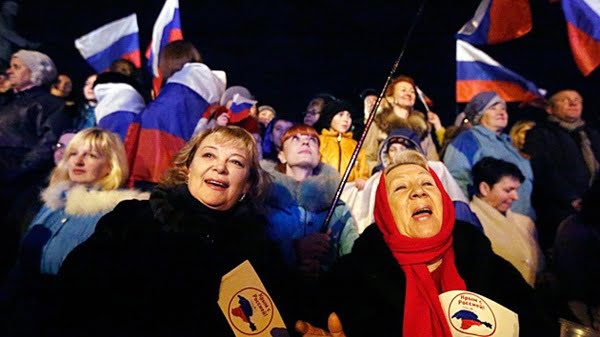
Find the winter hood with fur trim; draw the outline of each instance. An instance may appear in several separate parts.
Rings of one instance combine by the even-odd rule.
[[[64,208],[67,214],[76,215],[89,215],[112,210],[118,203],[124,200],[134,199],[145,200],[149,198],[149,193],[132,190],[120,189],[116,190],[106,191],[90,188],[84,185],[74,184],[68,180],[49,187],[42,191],[41,198],[47,207],[54,210]]]
[[[339,174],[334,168],[327,164],[321,163],[314,169],[314,175],[301,182],[299,182],[283,173],[276,170],[277,163],[272,161],[262,160],[261,167],[273,177],[272,184],[267,194],[266,203],[267,204],[277,208],[286,208],[299,206],[309,211],[318,212],[329,208],[341,179]]]

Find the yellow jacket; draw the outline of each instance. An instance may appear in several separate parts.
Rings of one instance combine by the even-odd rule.
[[[323,129],[320,137],[320,152],[322,156],[321,161],[334,167],[342,177],[348,165],[353,152],[357,145],[357,141],[352,138],[352,133],[348,132],[341,134],[335,131],[328,129]],[[368,179],[370,174],[366,159],[365,153],[363,149],[361,149],[358,155],[357,160],[349,176],[348,181],[350,182],[359,179]]]

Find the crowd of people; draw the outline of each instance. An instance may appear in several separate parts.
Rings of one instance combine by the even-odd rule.
[[[489,298],[517,314],[520,336],[557,336],[559,317],[600,331],[600,217],[594,203],[598,200],[600,162],[600,130],[583,120],[583,99],[577,91],[565,88],[549,96],[542,121],[520,120],[510,129],[507,103],[497,92],[485,91],[474,96],[454,124],[444,126],[436,113],[417,100],[416,81],[407,75],[395,77],[376,108],[377,92],[368,88],[355,100],[318,92],[308,103],[303,114],[285,114],[240,86],[228,86],[223,75],[204,64],[200,52],[188,41],[170,43],[160,55],[159,67],[164,78],[160,92],[150,92],[132,63],[117,59],[106,72],[89,75],[77,100],[68,74],[60,74],[50,56],[29,49],[14,53],[0,85],[0,250],[0,334],[8,336],[234,335],[217,303],[222,276],[249,259],[277,304],[291,334],[351,336],[452,336],[451,327],[438,296],[452,290],[470,291]],[[353,163],[352,159],[369,114],[376,114]],[[349,170],[339,201],[335,198],[345,172]]]

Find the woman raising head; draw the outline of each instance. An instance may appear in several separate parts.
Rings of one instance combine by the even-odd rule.
[[[61,316],[69,317],[68,328],[96,335],[113,335],[118,332],[131,335],[182,336],[200,335],[221,336],[233,335],[217,302],[221,280],[224,275],[246,260],[250,261],[271,293],[277,294],[277,285],[269,284],[277,270],[276,249],[267,242],[264,229],[265,219],[256,212],[254,204],[265,190],[268,179],[259,166],[257,146],[251,134],[239,127],[217,127],[201,133],[184,146],[174,159],[173,168],[167,172],[162,184],[154,188],[149,201],[134,201],[123,203],[101,220],[96,233],[78,249],[71,254],[61,270],[66,310]]]
[[[277,242],[285,261],[291,269],[296,269],[306,274],[315,274],[322,270],[326,270],[341,256],[350,252],[354,241],[358,236],[356,225],[346,205],[342,202],[336,205],[331,221],[326,225],[324,221],[340,181],[339,173],[332,167],[320,161],[320,145],[319,136],[315,129],[307,125],[296,125],[287,130],[281,138],[282,147],[278,157],[279,163],[263,160],[261,163],[264,169],[271,174],[273,182],[269,189],[265,204],[267,212],[268,232],[271,239]]]
[[[386,168],[376,193],[375,220],[376,226],[369,226],[357,240],[351,254],[341,259],[328,282],[327,293],[330,297],[331,307],[339,316],[348,336],[453,336],[438,297],[442,293],[452,290],[466,290],[480,294],[497,302],[518,314],[521,336],[553,336],[552,325],[543,321],[536,308],[532,290],[514,268],[507,262],[493,253],[489,242],[482,233],[471,225],[455,220],[452,203],[436,175],[428,168],[426,159],[419,153],[412,151],[404,151],[396,157],[396,162]]]

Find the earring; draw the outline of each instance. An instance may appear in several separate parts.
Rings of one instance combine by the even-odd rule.
[[[241,202],[245,199],[246,195],[246,193],[242,194],[242,195],[239,199],[238,201]]]

